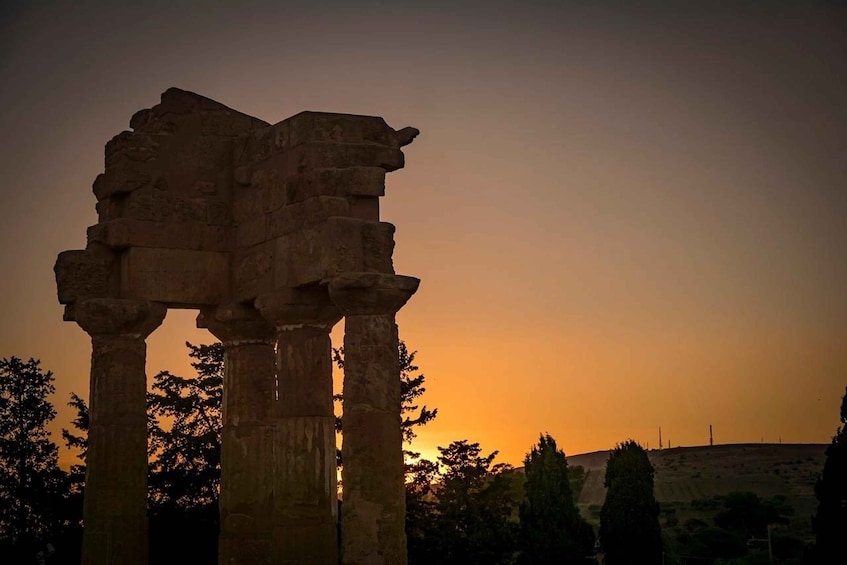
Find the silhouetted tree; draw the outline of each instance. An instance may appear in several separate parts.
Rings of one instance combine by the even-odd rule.
[[[819,503],[816,514],[812,518],[816,541],[815,553],[821,558],[828,556],[847,555],[847,548],[845,548],[845,535],[847,535],[847,388],[840,406],[840,420],[841,424],[826,451],[826,458],[823,471],[815,486],[815,494]]]
[[[196,377],[182,378],[164,370],[153,377],[152,391],[148,396],[148,448],[151,460],[148,477],[150,520],[150,563],[216,563],[219,526],[218,502],[220,479],[220,468],[224,349],[221,343],[197,346],[186,342]]]
[[[577,502],[584,486],[587,476],[584,467],[579,465],[573,466],[569,465],[568,472],[569,484],[574,502]]]
[[[637,563],[646,565],[660,563],[662,554],[661,529],[658,518],[660,509],[654,495],[654,470],[643,448],[631,439],[617,446],[611,453],[606,467],[605,484],[608,490],[600,515],[600,540],[605,553],[605,562],[611,565]]]
[[[693,532],[691,539],[686,548],[685,553],[693,558],[692,562],[713,563],[717,559],[728,560],[742,557],[749,554],[745,539],[739,534],[717,527],[705,526]]]
[[[520,563],[528,565],[546,565],[584,562],[589,555],[593,554],[594,534],[590,525],[583,519],[574,503],[565,453],[557,448],[555,440],[548,434],[539,436],[539,441],[526,456],[524,461],[526,481],[524,485],[526,496],[520,507],[521,555]]]
[[[506,464],[493,464],[497,451],[482,457],[479,444],[464,440],[453,442],[447,448],[439,447],[441,454],[439,461],[444,470],[437,494],[436,514],[432,539],[434,563],[449,565],[498,565],[512,562],[516,547],[517,523],[511,518],[515,507],[511,476],[512,468]]]
[[[0,546],[3,562],[20,563],[32,561],[36,553],[60,534],[65,506],[65,495],[68,487],[67,476],[58,466],[58,448],[50,439],[47,424],[55,418],[55,408],[46,398],[55,391],[52,372],[41,370],[40,361],[31,358],[25,362],[15,356],[0,360]]]
[[[424,459],[420,459],[406,464],[405,498],[406,506],[406,518],[405,527],[407,538],[407,553],[409,565],[427,565],[437,562],[434,554],[436,535],[434,528],[437,512],[437,506],[434,486],[438,482],[439,471],[437,463]]]
[[[82,541],[84,492],[86,467],[85,462],[88,448],[89,410],[85,401],[72,391],[68,405],[76,410],[76,417],[70,422],[77,433],[73,433],[67,429],[62,428],[62,436],[68,449],[75,450],[80,463],[73,464],[70,468],[67,501],[67,515],[64,536],[64,547],[62,553],[78,557],[81,551]]]
[[[740,536],[744,542],[751,537],[766,537],[768,524],[787,524],[789,521],[781,512],[792,513],[793,509],[782,501],[769,500],[764,502],[756,493],[745,491],[735,491],[726,495],[723,501],[724,508],[714,516],[715,525],[727,531]],[[776,502],[783,502],[778,506]]]
[[[62,428],[62,436],[68,449],[77,451],[77,456],[81,463],[71,465],[69,475],[71,487],[71,493],[81,493],[84,489],[86,467],[85,463],[88,445],[87,437],[89,428],[89,410],[85,400],[72,392],[70,401],[67,405],[76,410],[76,416],[71,423],[80,435],[71,432],[67,429]]]
[[[186,342],[197,377],[183,378],[164,370],[153,377],[152,391],[148,395],[148,447],[151,457],[149,477],[149,489],[152,506],[170,506],[184,508],[199,508],[217,504],[220,480],[221,408],[223,377],[223,346],[219,343],[197,346]]]

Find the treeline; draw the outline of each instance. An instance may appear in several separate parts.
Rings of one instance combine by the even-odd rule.
[[[554,438],[543,433],[524,458],[523,473],[496,461],[497,451],[485,454],[478,444],[463,438],[441,448],[435,462],[407,450],[406,521],[409,565],[537,565],[559,563],[595,563],[600,552],[608,565],[633,563],[659,564],[674,557],[663,545],[659,506],[654,497],[654,470],[643,448],[631,439],[611,450],[605,473],[606,499],[601,509],[599,533],[582,517],[574,501],[585,477],[581,467],[571,468]],[[72,393],[69,405],[77,411],[70,430],[63,430],[64,443],[78,454],[79,462],[66,472],[58,467],[58,448],[45,429],[56,413],[47,398],[54,393],[52,372],[42,370],[38,360],[0,359],[0,554],[11,563],[77,564],[80,557],[88,411],[84,400]],[[187,345],[197,376],[185,379],[165,371],[154,376],[148,399],[148,499],[150,563],[170,563],[217,564],[223,350],[222,345]],[[815,490],[821,504],[814,520],[818,553],[806,555],[809,563],[832,563],[832,556],[844,556],[838,544],[847,527],[847,392],[840,411],[842,424],[827,451],[827,464]],[[403,425],[407,446],[415,439],[415,428],[433,420],[438,412],[419,405],[426,378],[414,364],[415,355],[400,341]],[[691,524],[693,539],[708,540],[699,524]],[[334,360],[343,369],[343,349],[334,350]],[[718,563],[722,557],[712,554],[697,563]],[[732,516],[721,518],[730,525]],[[341,432],[343,419],[336,424]]]

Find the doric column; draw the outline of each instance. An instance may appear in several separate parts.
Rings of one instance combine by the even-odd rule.
[[[146,565],[148,550],[146,505],[147,501],[147,477],[146,344],[145,339],[164,319],[167,310],[163,305],[151,302],[108,298],[96,298],[83,301],[74,306],[75,321],[92,337],[92,352],[89,405],[89,423],[86,480],[83,515],[84,524],[82,565]]]
[[[337,565],[337,484],[330,331],[340,319],[340,314],[329,300],[325,288],[316,287],[307,290],[289,289],[260,296],[255,302],[263,316],[275,325],[277,333],[278,394],[274,443],[275,564],[298,565]]]
[[[225,351],[222,413],[220,518],[219,561],[220,565],[268,565],[272,564],[273,506],[273,427],[275,396],[275,331],[253,307],[235,304],[202,310],[197,320],[198,327],[205,327],[222,343]]]
[[[398,332],[394,316],[418,288],[419,280],[411,277],[374,273],[349,273],[335,278],[329,285],[331,299],[345,315],[343,409],[342,479],[343,483],[342,528],[342,564],[347,565],[403,565],[407,562],[406,555],[404,480],[404,463],[402,451],[400,374],[398,350]]]

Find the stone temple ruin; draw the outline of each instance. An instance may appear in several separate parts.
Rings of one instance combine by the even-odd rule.
[[[158,105],[134,114],[129,127],[105,145],[105,170],[93,183],[99,222],[88,229],[87,249],[61,252],[55,266],[59,302],[65,305],[64,320],[77,322],[92,339],[89,446],[87,460],[82,564],[147,564],[145,339],[163,320],[168,308],[198,309],[197,326],[206,328],[225,345],[222,457],[220,564],[328,565],[343,564],[396,565],[406,563],[406,552],[398,342],[395,314],[418,288],[419,279],[394,274],[392,261],[394,225],[379,221],[379,197],[384,195],[385,174],[404,166],[403,148],[419,133],[414,127],[394,131],[380,117],[304,112],[272,125],[193,93],[169,88]],[[345,317],[345,346],[342,540],[337,541],[337,496],[330,329]]]

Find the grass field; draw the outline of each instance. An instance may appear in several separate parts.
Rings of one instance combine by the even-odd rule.
[[[796,536],[803,538],[811,536],[811,517],[817,506],[813,488],[825,460],[826,444],[733,444],[696,447],[683,447],[649,451],[648,455],[655,469],[655,495],[662,508],[661,525],[671,534],[691,517],[710,523],[718,508],[691,502],[701,501],[736,491],[752,491],[763,499],[784,495],[786,503],[794,510],[787,528]],[[606,490],[603,485],[608,451],[603,451],[567,457],[570,466],[582,466],[587,472],[585,483],[577,501],[580,510],[595,528],[599,527],[599,511],[605,498]]]

